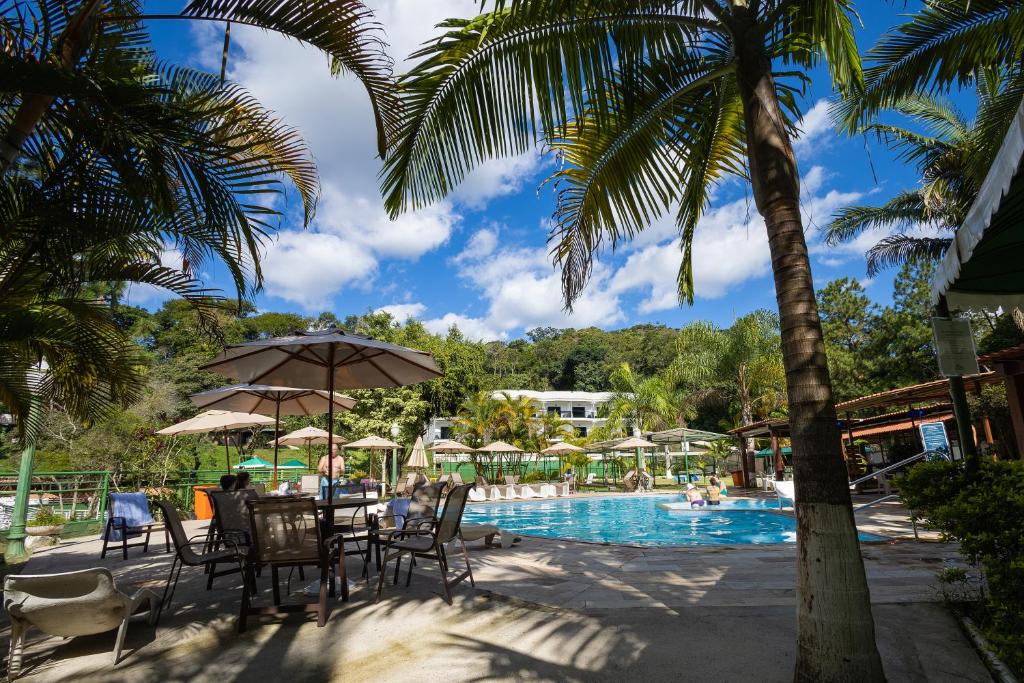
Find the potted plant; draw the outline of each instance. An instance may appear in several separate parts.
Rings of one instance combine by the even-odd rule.
[[[63,532],[66,520],[62,515],[55,513],[49,506],[42,506],[38,510],[34,518],[28,521],[26,531],[29,536],[58,536]]]

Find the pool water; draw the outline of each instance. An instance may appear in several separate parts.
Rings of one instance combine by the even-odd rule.
[[[721,506],[692,510],[668,510],[658,504],[684,502],[682,495],[585,497],[509,503],[469,505],[464,512],[464,522],[488,523],[518,534],[592,542],[646,546],[679,546],[725,544],[766,544],[793,543],[796,539],[796,522],[791,516],[779,513],[776,501],[743,499],[723,500]],[[861,541],[886,540],[882,536],[860,533]]]

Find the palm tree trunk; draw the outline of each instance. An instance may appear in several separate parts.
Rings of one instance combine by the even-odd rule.
[[[751,181],[758,210],[765,219],[781,323],[782,350],[786,372],[796,492],[797,542],[797,657],[795,673],[796,681],[881,681],[884,675],[875,640],[869,593],[854,520],[833,397],[800,212],[798,170],[777,97],[769,60],[763,51],[762,29],[739,3],[734,4],[739,86],[743,101]]]

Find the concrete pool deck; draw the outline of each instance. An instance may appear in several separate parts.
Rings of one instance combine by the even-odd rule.
[[[114,669],[108,660],[115,633],[63,641],[31,631],[25,655],[25,681],[84,680],[88,681],[287,680],[390,681],[427,676],[447,681],[506,680],[630,681],[635,680],[785,681],[793,678],[794,604],[794,546],[713,546],[670,548],[632,548],[527,537],[512,549],[470,549],[477,587],[457,586],[454,607],[440,600],[436,570],[420,563],[410,587],[386,585],[382,602],[375,604],[365,582],[356,581],[350,603],[334,602],[326,628],[301,616],[264,619],[239,636],[234,629],[239,597],[237,576],[222,577],[208,593],[201,570],[184,570],[173,607],[155,630],[138,617],[130,627],[123,662]],[[889,681],[990,680],[987,671],[939,599],[934,572],[946,565],[960,563],[955,547],[939,543],[894,542],[863,545],[880,647]],[[123,591],[162,587],[171,557],[161,552],[100,560],[98,539],[74,539],[38,553],[23,571],[37,574],[105,565],[114,572]],[[905,513],[898,506],[857,513],[865,531],[910,533]],[[350,557],[349,576],[358,576],[361,564]],[[189,533],[199,533],[205,523],[188,522]],[[269,593],[265,575],[259,585]]]

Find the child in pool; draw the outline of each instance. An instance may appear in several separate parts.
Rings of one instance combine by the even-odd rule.
[[[700,493],[693,484],[688,484],[685,494],[686,498],[690,502],[691,508],[698,507],[702,507],[705,505],[705,501]]]

